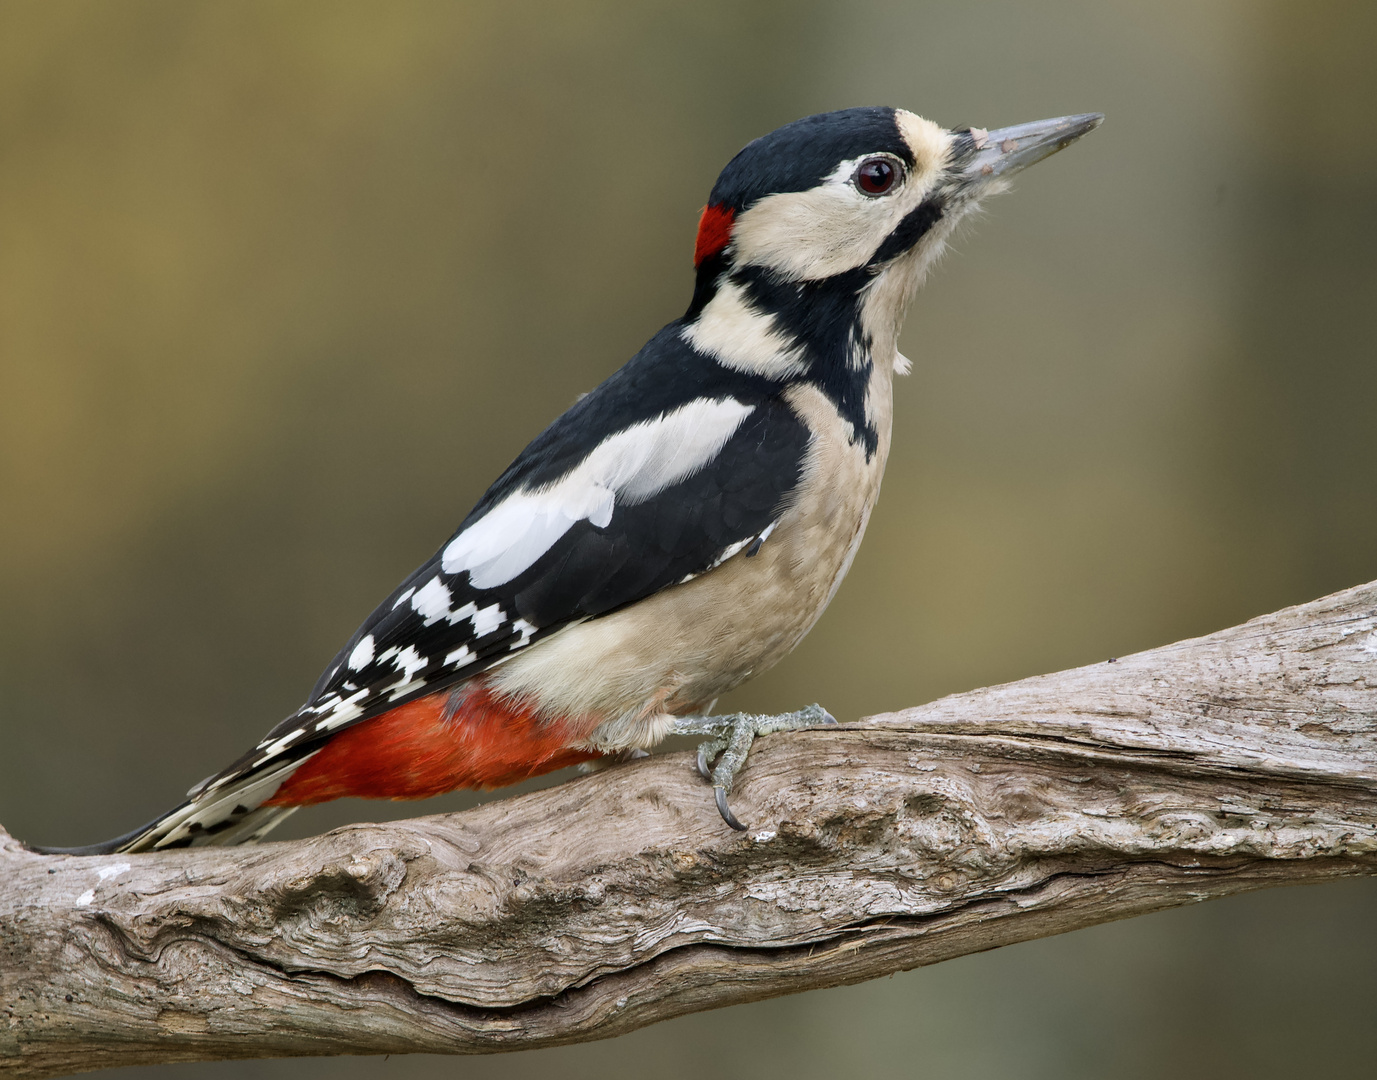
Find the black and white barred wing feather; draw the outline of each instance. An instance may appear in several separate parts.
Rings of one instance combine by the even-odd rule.
[[[798,482],[809,434],[791,410],[772,395],[746,394],[700,397],[599,436],[577,406],[530,445],[484,497],[449,542],[374,611],[324,673],[305,705],[232,766],[199,785],[142,846],[167,846],[253,837],[271,827],[282,808],[261,807],[288,775],[336,732],[481,672],[573,623],[602,615],[702,574],[769,534]]]

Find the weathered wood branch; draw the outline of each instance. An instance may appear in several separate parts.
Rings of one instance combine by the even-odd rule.
[[[43,1077],[110,1065],[300,1054],[499,1051],[607,1037],[686,1012],[865,979],[1009,943],[1247,889],[1377,872],[1377,582],[1215,634],[1111,662],[957,696],[839,728],[767,737],[758,743],[733,800],[751,832],[729,832],[684,753],[624,765],[558,787],[454,815],[346,828],[315,839],[250,848],[91,858],[40,856],[0,833],[0,1073]]]

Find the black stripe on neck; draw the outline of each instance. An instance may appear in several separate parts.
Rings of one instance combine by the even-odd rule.
[[[877,450],[879,433],[866,417],[865,399],[873,367],[871,338],[860,322],[863,291],[876,275],[871,267],[863,267],[817,281],[785,281],[763,267],[746,267],[731,272],[731,280],[741,286],[754,308],[775,317],[777,328],[803,347],[809,369],[798,380],[814,383],[833,402],[839,413],[852,427],[852,441],[863,443],[868,460]]]

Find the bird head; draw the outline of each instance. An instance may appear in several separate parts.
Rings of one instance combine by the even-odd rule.
[[[780,375],[880,347],[892,351],[908,302],[957,222],[985,197],[1006,187],[1013,174],[1061,149],[1100,124],[1100,114],[1068,116],[991,131],[976,128],[946,129],[907,110],[866,106],[816,115],[790,123],[746,145],[721,172],[701,217],[695,250],[697,283],[686,321],[703,323],[698,344],[737,368],[761,367],[759,373]],[[753,338],[774,337],[774,350],[749,347]]]

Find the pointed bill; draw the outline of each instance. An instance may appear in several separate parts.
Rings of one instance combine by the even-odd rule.
[[[1104,119],[1103,114],[1089,113],[1042,120],[994,130],[970,129],[970,136],[974,144],[974,152],[960,164],[961,179],[975,182],[1009,176],[1034,164],[1059,151],[1100,125]]]

